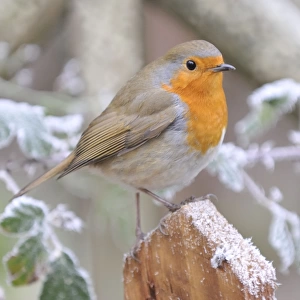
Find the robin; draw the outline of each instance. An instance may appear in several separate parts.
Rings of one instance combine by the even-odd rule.
[[[149,64],[140,71],[121,88],[105,111],[91,122],[88,127],[83,133],[74,151],[59,164],[19,191],[13,198],[19,197],[49,179],[57,175],[61,178],[68,174],[85,166],[92,166],[99,169],[106,178],[133,188],[136,192],[137,202],[139,207],[139,192],[146,193],[163,204],[171,211],[177,210],[179,206],[168,201],[175,193],[191,183],[200,171],[207,166],[216,154],[223,140],[227,124],[227,109],[226,100],[222,84],[223,76],[222,71],[236,70],[233,66],[224,63],[222,55],[215,46],[205,40],[194,40],[176,46],[170,50],[162,57]]]

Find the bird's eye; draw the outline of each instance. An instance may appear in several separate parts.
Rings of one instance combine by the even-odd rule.
[[[196,63],[192,60],[188,60],[186,63],[187,68],[192,71],[193,70],[196,68]]]

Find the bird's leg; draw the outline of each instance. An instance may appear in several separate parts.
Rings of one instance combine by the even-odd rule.
[[[140,194],[138,191],[136,194],[136,227],[135,232],[137,240],[137,243],[144,238],[144,234],[141,229],[141,220],[140,203]]]
[[[130,253],[131,257],[138,262],[140,262],[136,256],[136,252],[139,246],[141,240],[143,240],[144,236],[144,234],[141,229],[141,222],[140,203],[140,193],[138,192],[136,192],[136,230],[135,228],[136,241]]]
[[[150,191],[146,189],[142,188],[139,189],[139,190],[144,193],[150,196],[156,200],[164,205],[169,211],[174,212],[178,210],[181,206],[170,202],[162,198]]]

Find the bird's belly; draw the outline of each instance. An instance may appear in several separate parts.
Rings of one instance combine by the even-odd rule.
[[[170,197],[177,191],[190,184],[201,170],[206,167],[216,154],[217,150],[223,139],[224,133],[218,146],[210,149],[204,155],[199,151],[191,150],[187,143],[185,134],[181,131],[171,131],[169,130],[158,137],[127,153],[104,161],[97,164],[103,174],[110,179],[117,182],[137,188],[145,188],[153,191],[170,190]]]

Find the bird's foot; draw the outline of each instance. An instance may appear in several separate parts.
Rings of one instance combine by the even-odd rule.
[[[136,233],[136,240],[130,252],[130,255],[135,261],[140,262],[140,261],[137,257],[137,252],[140,247],[141,243],[144,239],[145,238],[145,234],[141,231],[138,233]]]
[[[213,199],[217,201],[218,201],[218,198],[213,194],[207,194],[207,195],[199,197],[192,196],[188,198],[180,203],[180,207],[186,204],[195,202],[207,200],[211,200]]]
[[[215,199],[213,200],[218,200],[218,198],[213,194],[207,194],[207,195],[199,197],[192,196],[186,199],[179,204],[180,205],[171,203],[169,203],[173,205],[172,206],[170,205],[169,207],[167,206],[170,212],[174,212],[181,208],[184,205],[195,202]],[[158,227],[159,231],[164,235],[167,236],[169,235],[167,231],[166,232],[166,227],[167,227],[165,223],[166,219],[167,216],[164,216],[160,221]]]
[[[166,227],[165,220],[167,216],[166,216],[162,218],[159,223],[158,228],[161,233],[166,236],[167,236],[169,235],[166,230]]]

